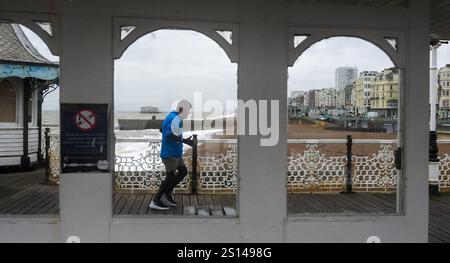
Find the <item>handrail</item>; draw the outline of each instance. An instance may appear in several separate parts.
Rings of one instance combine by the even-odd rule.
[[[115,141],[120,143],[123,142],[133,142],[152,143],[157,143],[161,142],[161,139],[143,138],[116,138]],[[233,144],[237,143],[237,139],[200,139],[199,138],[198,143],[218,144],[226,143],[229,144]]]
[[[288,139],[288,144],[347,144],[347,139]],[[399,142],[396,140],[374,139],[353,139],[353,144],[395,144]],[[152,143],[161,142],[161,139],[145,138],[122,138],[118,137],[115,142],[139,142]],[[237,139],[200,139],[197,143],[208,143],[215,144],[228,143],[230,144],[237,143]],[[450,144],[450,140],[437,140],[438,144]],[[60,136],[59,132],[50,132],[48,136]]]
[[[346,144],[348,140],[344,139],[288,139],[288,144]],[[394,144],[398,142],[397,140],[380,140],[360,139],[356,139],[352,141],[355,144]],[[133,142],[152,143],[156,143],[161,142],[161,139],[137,138],[116,138],[116,142]],[[224,143],[229,144],[233,144],[237,143],[237,139],[202,139],[197,141],[199,143],[218,144],[222,144]],[[450,144],[450,140],[448,143]]]
[[[288,139],[288,144],[344,144],[348,141],[345,139]]]
[[[348,140],[344,139],[288,139],[288,144],[346,144]],[[394,144],[398,143],[398,140],[376,139],[353,139],[353,144]],[[131,142],[154,143],[161,142],[161,139],[147,138],[121,138],[119,137],[115,139],[115,142]],[[199,139],[198,143],[224,144],[236,144],[238,140],[236,139]],[[437,140],[438,144],[450,144],[450,140]],[[48,136],[59,136],[60,134],[56,132],[50,132]]]
[[[288,144],[346,144],[348,140],[344,139],[288,139]],[[397,140],[382,140],[360,139],[354,139],[353,142],[355,144],[394,144],[398,142]],[[135,142],[156,143],[161,142],[161,139],[139,138],[116,138],[116,142]],[[219,144],[225,143],[232,144],[237,143],[237,139],[202,139],[197,141],[198,143]],[[447,142],[450,144],[450,141]]]
[[[379,139],[381,140],[374,139],[376,140],[370,139],[353,139],[353,144],[394,144],[398,143],[398,140],[385,140]]]
[[[288,139],[288,144],[345,144],[347,143],[347,139]],[[398,142],[397,140],[391,140],[371,139],[353,139],[353,144],[394,144]]]

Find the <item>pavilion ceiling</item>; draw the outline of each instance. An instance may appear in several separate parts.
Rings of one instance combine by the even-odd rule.
[[[433,40],[450,40],[450,0],[431,0],[431,29],[430,38]],[[393,7],[397,8],[400,7],[408,7],[410,0],[285,0],[291,2],[295,2],[305,4],[343,5],[354,6]]]

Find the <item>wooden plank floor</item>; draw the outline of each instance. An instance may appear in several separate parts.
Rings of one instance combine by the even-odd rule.
[[[58,186],[41,184],[44,180],[44,169],[23,173],[0,174],[0,215],[59,215]],[[150,210],[148,206],[154,194],[143,194],[115,193],[113,207],[115,215],[143,215],[152,216],[156,215],[179,216],[237,216],[236,205],[236,197],[232,195],[184,195],[178,194],[174,196],[179,206],[163,212]],[[374,213],[383,214],[395,212],[396,198],[394,194],[361,193],[354,195],[326,194],[288,194],[288,214],[347,213]],[[443,242],[450,243],[450,195],[446,195],[436,198],[430,198],[430,213],[429,238],[430,242]]]
[[[116,193],[114,196],[114,200],[113,207],[115,215],[159,215],[182,216],[237,216],[236,207],[236,200],[233,196],[229,195],[199,194],[201,195],[178,194],[174,195],[174,199],[178,202],[178,206],[165,211],[158,211],[151,209],[148,207],[154,195],[142,193],[138,194]]]
[[[438,197],[434,197],[430,198],[429,221],[429,242],[434,243],[450,243],[450,196],[448,195]]]
[[[16,173],[0,174],[0,215],[55,215],[59,214],[59,201],[58,186],[42,184],[45,180],[45,169],[40,169],[35,171],[20,173]]]
[[[396,212],[396,194],[366,193],[360,193],[352,195],[334,194],[288,194],[288,214],[331,214],[335,213],[344,214],[391,214]]]

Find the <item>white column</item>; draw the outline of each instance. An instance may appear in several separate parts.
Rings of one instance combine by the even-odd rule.
[[[63,14],[61,18],[61,27],[65,29],[61,39],[61,61],[60,66],[61,74],[60,103],[102,103],[110,105],[110,115],[113,110],[113,73],[111,16],[108,15],[108,8],[105,1],[63,1]],[[108,173],[61,173],[60,193],[61,241],[65,242],[79,238],[81,242],[109,242],[109,237],[112,212],[113,182],[112,172]],[[109,121],[109,132],[110,140],[108,146],[109,151],[114,148],[113,137],[113,121]],[[112,115],[109,120],[113,120]],[[110,159],[114,155],[110,154]]]
[[[438,52],[439,44],[432,46],[432,57],[430,73],[430,134],[434,132],[434,136],[430,137],[430,139],[437,139],[436,130],[436,115],[439,101],[438,100],[438,77],[437,56]],[[433,161],[432,162],[430,158],[429,167],[429,174],[430,194],[435,195],[439,190],[439,162]],[[430,142],[430,147],[432,145],[436,146],[435,142]]]
[[[436,131],[436,118],[438,99],[438,78],[437,57],[438,46],[433,46],[432,49],[432,59],[430,73],[430,127],[430,131]]]

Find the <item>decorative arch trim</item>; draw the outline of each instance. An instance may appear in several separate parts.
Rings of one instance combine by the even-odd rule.
[[[381,49],[390,59],[397,68],[405,68],[406,62],[406,49],[405,36],[403,32],[391,31],[381,31],[365,29],[345,29],[323,28],[308,28],[290,27],[289,29],[288,66],[293,66],[299,57],[309,48],[316,43],[328,38],[337,37],[354,37],[371,43]],[[295,47],[294,44],[294,39],[296,35],[307,35],[307,38]],[[397,46],[395,49],[387,40],[387,38],[395,38],[397,41]]]
[[[59,26],[59,16],[55,14],[46,14],[24,13],[4,12],[0,12],[0,21],[10,23],[20,24],[26,27],[32,31],[41,38],[41,39],[47,46],[52,54],[58,57],[60,53],[59,42],[60,31]],[[51,24],[51,34],[50,34],[40,26],[37,24],[42,22]]]
[[[113,25],[113,39],[113,55],[114,59],[119,59],[127,49],[130,46],[141,37],[152,32],[163,29],[170,29],[191,30],[202,34],[208,37],[214,41],[222,48],[229,58],[232,63],[238,63],[239,57],[238,51],[239,43],[239,32],[237,24],[227,23],[217,23],[201,22],[181,21],[161,20],[115,17]],[[135,26],[136,28],[129,33],[125,38],[121,40],[121,28],[124,26]],[[228,31],[232,32],[232,43],[230,43],[216,31]]]

